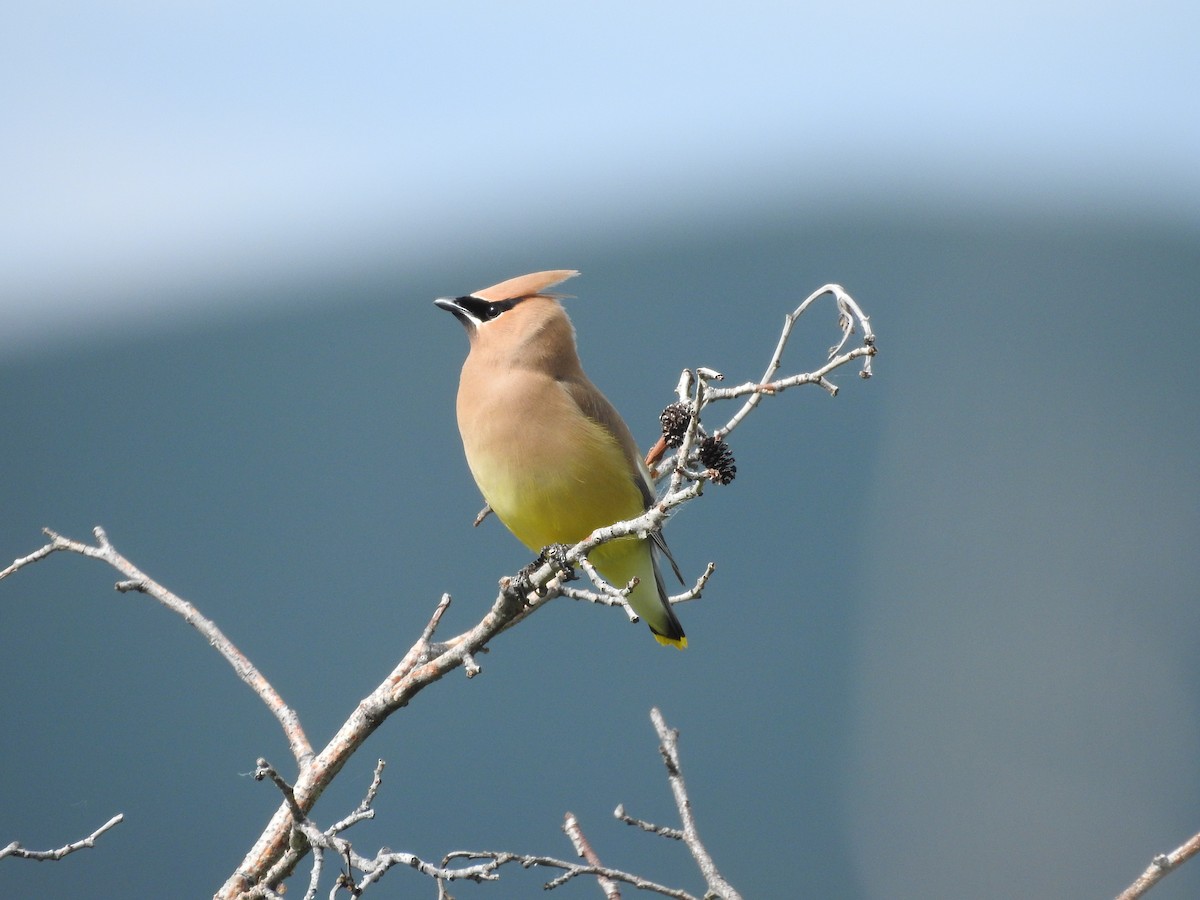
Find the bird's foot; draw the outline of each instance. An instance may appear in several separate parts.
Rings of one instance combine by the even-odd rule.
[[[539,556],[539,563],[549,563],[557,569],[563,581],[574,581],[579,577],[574,567],[567,559],[571,547],[567,544],[560,543],[546,546],[542,550]]]
[[[504,590],[510,596],[524,600],[531,593],[535,593],[539,596],[545,596],[546,591],[544,586],[534,586],[532,575],[543,566],[549,564],[557,571],[559,577],[564,581],[576,580],[579,576],[572,565],[566,560],[571,546],[563,543],[545,546],[536,559],[521,569],[510,579],[505,579]]]

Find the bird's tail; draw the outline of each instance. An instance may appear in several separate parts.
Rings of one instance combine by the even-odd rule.
[[[614,586],[622,587],[636,576],[639,582],[627,598],[631,608],[649,627],[658,643],[683,649],[687,648],[687,639],[670,603],[650,540],[617,539],[592,551],[589,556],[601,574]]]

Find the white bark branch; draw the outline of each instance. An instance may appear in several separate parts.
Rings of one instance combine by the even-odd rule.
[[[1187,841],[1169,853],[1157,855],[1148,868],[1127,888],[1118,895],[1116,900],[1136,900],[1144,895],[1169,873],[1200,852],[1200,834],[1196,834]]]
[[[656,707],[651,712],[651,719],[662,743],[660,748],[668,773],[668,778],[683,827],[682,838],[696,862],[709,888],[706,897],[723,900],[741,900],[741,896],[720,874],[711,856],[700,839],[682,773],[678,750],[678,731],[667,727],[661,713]]]
[[[578,856],[586,860],[589,865],[598,867],[602,865],[598,856],[582,831],[582,827],[574,813],[567,812],[564,818],[563,830],[571,841]],[[621,894],[618,884],[613,880],[603,876],[597,876],[597,882],[607,900],[621,900]]]
[[[218,627],[191,604],[149,577],[116,550],[102,527],[97,526],[93,531],[97,544],[91,545],[62,536],[49,529],[43,529],[50,542],[25,558],[19,559],[0,573],[0,581],[30,564],[59,551],[67,551],[102,561],[124,576],[125,580],[116,583],[115,588],[121,593],[136,592],[146,594],[177,615],[198,631],[229,664],[237,676],[255,692],[279,722],[297,763],[304,766],[312,756],[313,752],[296,713],[284,701],[276,690],[251,662]]]
[[[271,780],[283,794],[285,804],[293,813],[290,842],[308,847],[313,857],[306,900],[314,900],[325,860],[332,854],[344,864],[330,897],[343,888],[359,897],[395,867],[408,867],[436,881],[439,898],[448,897],[447,883],[466,880],[480,882],[501,880],[501,869],[514,864],[526,869],[535,867],[560,870],[543,888],[550,891],[580,877],[594,877],[607,900],[621,900],[620,884],[628,884],[642,891],[680,900],[699,900],[692,892],[662,884],[636,874],[602,864],[574,814],[565,813],[563,828],[584,865],[546,855],[522,854],[497,850],[452,850],[436,865],[412,853],[381,850],[373,857],[362,857],[342,834],[353,825],[374,815],[372,804],[379,789],[384,763],[379,760],[371,786],[360,805],[349,815],[323,830],[298,807],[296,792],[265,760],[259,760],[255,780]],[[653,833],[683,841],[699,867],[707,887],[703,900],[740,900],[740,895],[721,877],[698,835],[679,765],[676,731],[667,728],[657,708],[650,712],[662,744],[659,748],[667,765],[668,778],[684,828],[678,829],[654,825],[625,817],[622,806],[617,808],[617,817]],[[242,894],[243,898],[259,897],[274,900],[282,894],[262,884]]]
[[[58,860],[82,849],[94,847],[96,840],[105,833],[123,821],[123,814],[117,814],[93,832],[86,837],[53,850],[38,851],[25,848],[17,841],[10,842],[7,846],[0,848],[0,859],[7,857],[21,858],[41,861]]]

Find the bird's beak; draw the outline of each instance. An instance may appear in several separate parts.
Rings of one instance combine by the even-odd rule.
[[[439,298],[434,301],[436,306],[452,313],[467,330],[471,334],[479,323],[472,317],[457,299],[453,298]]]

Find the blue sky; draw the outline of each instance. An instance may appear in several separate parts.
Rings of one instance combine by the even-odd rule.
[[[754,197],[789,194],[823,208],[845,202],[888,204],[896,197],[928,197],[961,205],[1085,202],[1195,220],[1200,194],[1200,124],[1191,95],[1200,79],[1196,13],[1189,3],[1021,3],[994,5],[942,3],[728,4],[351,4],[8,4],[0,15],[0,71],[7,139],[0,151],[0,316],[1,350],[139,316],[170,317],[193,303],[173,287],[245,273],[268,276],[359,258],[423,259],[501,233],[561,231],[585,221],[668,222]]]

